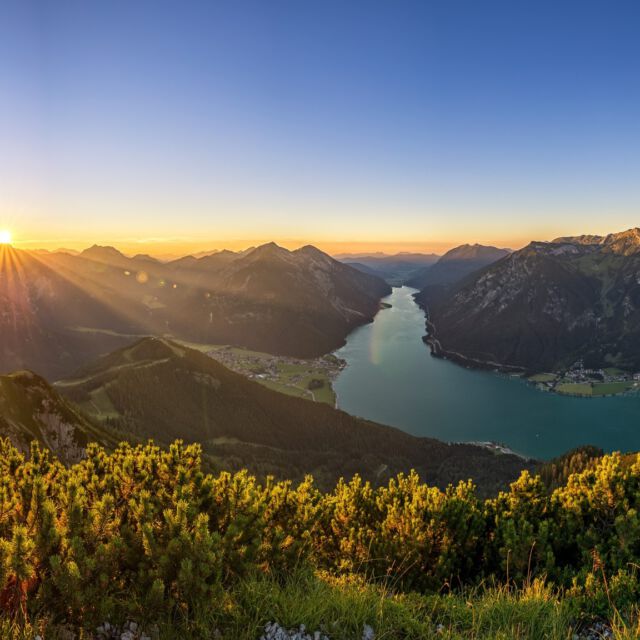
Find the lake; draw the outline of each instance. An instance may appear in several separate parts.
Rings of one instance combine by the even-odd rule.
[[[401,286],[383,301],[393,306],[380,311],[372,323],[356,329],[347,339],[347,344],[335,354],[349,363],[334,383],[339,407],[349,413],[400,428],[415,435],[432,437],[448,441],[492,441],[505,444],[518,453],[544,459],[555,456],[579,445],[592,444],[607,450],[640,450],[640,396],[626,396],[582,399],[538,391],[526,382],[483,371],[472,370],[432,356],[422,338],[425,333],[425,315],[411,297],[417,290]]]

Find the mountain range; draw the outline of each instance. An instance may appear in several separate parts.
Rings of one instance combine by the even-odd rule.
[[[435,352],[471,364],[516,368],[531,372],[556,370],[569,367],[579,359],[588,367],[617,367],[630,371],[640,371],[640,228],[603,236],[580,236],[559,238],[552,242],[535,242],[470,275],[453,286],[447,288],[426,286],[417,296],[417,300],[428,312],[430,341]]]
[[[0,328],[3,337],[0,347],[0,372],[28,368],[48,377],[64,376],[98,356],[144,335],[167,335],[194,342],[212,344],[233,344],[276,354],[311,358],[341,347],[347,334],[356,326],[371,321],[379,307],[379,299],[391,292],[389,285],[375,275],[363,274],[309,245],[292,252],[271,243],[243,252],[222,251],[200,257],[189,256],[165,263],[148,256],[126,257],[114,248],[94,246],[77,255],[62,252],[48,253],[20,251],[7,247],[0,248]]]
[[[364,273],[379,276],[393,286],[401,286],[405,285],[418,289],[422,289],[428,286],[448,286],[454,284],[475,271],[488,265],[509,254],[510,250],[476,244],[472,245],[464,244],[453,248],[441,256],[434,254],[402,253],[394,255],[378,254],[369,255],[363,254],[340,254],[337,258]]]
[[[427,254],[403,252],[394,255],[378,254],[369,255],[363,254],[342,254],[335,257],[343,262],[365,273],[381,277],[390,284],[396,286],[401,286],[417,273],[424,269],[429,267],[437,262],[440,256],[433,254]]]

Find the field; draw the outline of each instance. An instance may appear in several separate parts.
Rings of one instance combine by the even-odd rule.
[[[613,395],[623,393],[635,387],[634,382],[622,382],[601,383],[593,385],[593,395],[596,396]]]
[[[529,381],[535,383],[543,383],[556,381],[557,377],[555,374],[547,373],[541,373],[539,374],[534,374],[528,378]]]
[[[614,367],[604,368],[604,373],[608,376],[616,376],[625,375],[627,372],[621,369]]]
[[[593,395],[593,391],[592,387],[590,383],[564,383],[556,385],[555,390],[559,393],[567,395],[575,395],[579,396],[590,397]]]
[[[560,383],[555,386],[555,391],[561,394],[569,395],[573,395],[585,397],[599,397],[620,394],[635,388],[637,385],[632,381],[623,381],[619,382],[591,383]]]

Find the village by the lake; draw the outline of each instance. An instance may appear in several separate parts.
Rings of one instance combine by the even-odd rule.
[[[534,374],[526,379],[533,384],[538,390],[582,397],[599,397],[617,395],[628,393],[637,393],[640,389],[640,372],[630,372],[614,367],[599,369],[585,368],[583,360],[577,360],[570,368],[563,372]]]

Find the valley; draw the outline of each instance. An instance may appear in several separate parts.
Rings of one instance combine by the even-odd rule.
[[[208,355],[230,369],[276,391],[290,395],[328,404],[332,406],[336,405],[336,398],[332,383],[345,365],[343,361],[331,354],[318,358],[305,360],[253,351],[230,346],[218,346],[205,350]]]
[[[0,640],[640,640],[640,2],[256,2],[94,2],[2,2],[0,254]]]
[[[559,239],[553,243],[537,243],[517,252],[478,245],[462,245],[441,256],[412,254],[339,256],[346,265],[309,246],[292,252],[271,243],[242,252],[224,251],[162,263],[147,256],[127,257],[111,247],[94,247],[78,255],[10,252],[11,261],[38,283],[37,289],[25,282],[15,292],[4,285],[15,301],[8,311],[13,321],[3,360],[6,370],[19,353],[18,366],[48,373],[62,370],[55,387],[73,399],[90,417],[141,438],[151,433],[164,440],[189,433],[216,446],[225,461],[233,454],[246,461],[257,442],[239,444],[235,431],[196,435],[201,428],[210,433],[210,418],[200,414],[211,400],[199,400],[171,426],[153,405],[147,408],[169,432],[157,431],[146,414],[134,419],[131,406],[122,404],[125,388],[149,387],[145,369],[153,375],[176,365],[171,356],[135,359],[135,368],[122,354],[149,335],[164,336],[166,344],[198,352],[250,382],[292,398],[340,408],[356,416],[394,426],[412,434],[448,442],[479,443],[532,458],[547,459],[581,444],[595,444],[607,450],[640,448],[632,423],[640,416],[637,373],[620,365],[632,350],[620,348],[610,362],[598,366],[590,353],[569,360],[565,367],[532,369],[499,352],[481,353],[467,347],[491,336],[481,322],[466,333],[459,349],[453,349],[451,337],[468,318],[448,315],[452,300],[461,305],[470,291],[477,297],[471,315],[494,310],[476,289],[479,285],[536,265],[569,260],[572,269],[601,274],[582,285],[603,281],[605,264],[609,283],[615,282],[612,269],[623,270],[629,290],[625,299],[626,326],[634,327],[634,274],[636,237],[632,231],[605,238]],[[425,308],[429,313],[429,342],[441,358],[432,358],[423,341]],[[255,469],[278,468],[290,454],[275,465],[264,452],[257,457]],[[420,292],[403,283],[419,276],[426,285]],[[204,391],[212,374],[194,373]],[[332,477],[344,465],[335,458],[326,477]],[[505,376],[457,365],[504,370]],[[175,385],[177,380],[162,373],[162,384]],[[207,329],[202,331],[202,313],[208,314]],[[485,284],[484,295],[492,300],[493,290]],[[570,279],[553,285],[559,293]],[[33,347],[45,345],[32,360]],[[548,301],[544,314],[556,308]],[[120,376],[130,378],[121,389]],[[227,340],[238,333],[243,341]],[[259,446],[273,446],[266,438]],[[389,288],[395,280],[404,286]],[[194,393],[184,387],[185,398]],[[99,377],[91,368],[99,365]]]

